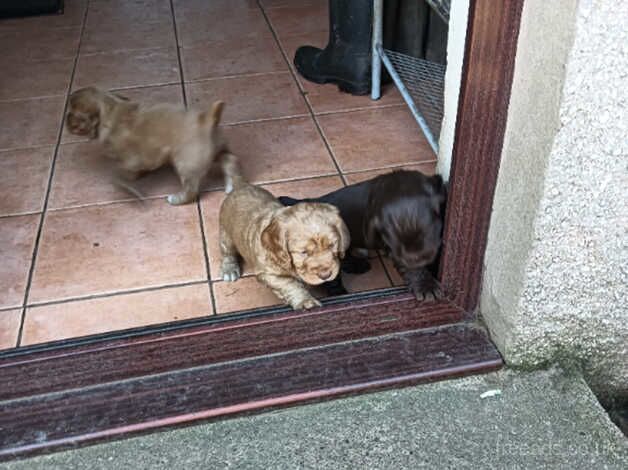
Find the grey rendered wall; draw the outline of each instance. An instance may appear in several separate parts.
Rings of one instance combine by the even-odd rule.
[[[509,364],[530,367],[565,358],[575,359],[583,365],[592,386],[603,395],[628,397],[628,315],[627,311],[628,259],[628,170],[628,1],[584,0],[563,0],[557,1],[527,0],[524,7],[506,134],[485,259],[481,312],[498,346]]]

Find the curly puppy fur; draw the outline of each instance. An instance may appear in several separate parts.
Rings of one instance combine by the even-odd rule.
[[[442,295],[435,277],[436,265],[441,243],[446,187],[439,175],[427,176],[417,171],[399,170],[360,183],[354,184],[317,198],[305,200],[332,204],[338,208],[350,231],[351,250],[382,249],[389,254],[396,268],[418,299],[433,299]],[[343,271],[356,273],[365,272],[370,268],[366,259],[361,262],[347,256],[349,263],[343,262]],[[279,201],[288,207],[302,201],[282,196]],[[337,279],[330,287],[330,294],[344,290]]]
[[[220,209],[220,246],[222,257],[221,275],[225,281],[234,281],[240,277],[239,256],[251,265],[259,281],[267,285],[281,299],[295,309],[307,309],[320,306],[320,302],[309,293],[304,284],[317,285],[336,277],[340,269],[340,262],[350,243],[349,233],[336,208],[328,204],[308,203],[292,207],[283,207],[270,192],[247,183],[234,173],[233,177],[234,189],[224,200]]]
[[[70,97],[66,123],[68,129],[71,133],[97,139],[104,146],[105,156],[116,162],[119,176],[132,182],[143,174],[168,164],[174,168],[183,186],[179,193],[169,195],[167,199],[170,204],[176,205],[190,203],[198,197],[201,183],[216,157],[226,149],[226,143],[218,126],[224,104],[220,101],[215,102],[210,110],[203,112],[189,110],[167,104],[146,106],[130,101],[122,96],[92,87],[87,87],[74,92]]]

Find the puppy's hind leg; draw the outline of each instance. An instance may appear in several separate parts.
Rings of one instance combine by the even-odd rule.
[[[202,177],[196,175],[192,176],[181,176],[182,189],[179,193],[173,194],[167,196],[167,201],[172,205],[183,205],[194,201],[198,196],[200,189],[201,181]]]
[[[238,258],[238,252],[231,238],[227,232],[222,226],[219,230],[220,249],[222,257],[221,270],[220,275],[224,281],[232,282],[238,280],[241,274]]]
[[[224,176],[225,186],[225,193],[229,194],[235,189],[239,187],[244,181],[237,157],[227,150],[222,153],[220,157],[220,160]]]

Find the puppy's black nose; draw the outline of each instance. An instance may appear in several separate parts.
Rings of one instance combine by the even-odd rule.
[[[320,279],[325,280],[329,279],[331,277],[332,273],[332,271],[330,270],[326,270],[322,271],[319,271],[318,275]]]

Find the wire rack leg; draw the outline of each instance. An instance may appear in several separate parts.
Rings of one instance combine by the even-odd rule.
[[[382,61],[407,104],[416,120],[423,132],[428,142],[435,153],[438,154],[438,144],[427,123],[415,104],[413,99],[390,60],[385,53],[381,45],[377,47],[377,51]]]
[[[372,80],[371,99],[378,100],[381,95],[381,60],[378,48],[382,46],[383,26],[383,0],[373,0],[373,18],[372,41]]]

